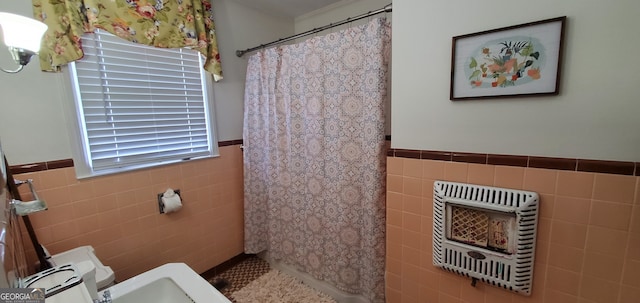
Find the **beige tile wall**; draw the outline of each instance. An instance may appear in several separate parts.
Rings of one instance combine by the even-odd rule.
[[[387,302],[470,303],[509,303],[513,302],[562,303],[640,303],[640,177],[543,169],[514,167],[389,157],[387,176],[387,251],[386,278]],[[433,180],[453,181],[534,191],[541,196],[533,291],[529,298],[478,282],[475,288],[470,285],[471,280],[436,268],[432,263],[432,223]]]
[[[73,168],[67,168],[17,175],[17,179],[32,179],[41,198],[47,202],[49,210],[29,216],[41,243],[53,254],[82,245],[92,245],[101,261],[114,269],[117,280],[121,281],[167,262],[185,262],[197,272],[201,273],[243,252],[243,185],[242,156],[240,148],[236,146],[220,147],[220,157],[101,177],[77,180]],[[178,212],[167,214],[159,214],[157,194],[164,192],[167,188],[180,189],[184,207]],[[32,244],[25,242],[31,260],[36,260]],[[21,188],[21,192],[26,194],[26,188]]]

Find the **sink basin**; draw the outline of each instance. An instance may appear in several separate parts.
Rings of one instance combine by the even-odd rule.
[[[124,294],[120,297],[113,299],[112,303],[135,303],[142,302],[173,303],[192,303],[193,301],[171,278],[161,278],[150,283],[134,291]]]
[[[108,288],[113,303],[138,303],[143,302],[166,303],[230,303],[230,301],[209,283],[184,263],[170,263],[155,268]],[[98,297],[103,297],[101,292]]]

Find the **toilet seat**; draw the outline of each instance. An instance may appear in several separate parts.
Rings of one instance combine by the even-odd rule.
[[[98,297],[95,281],[95,267],[91,261],[84,261],[77,264],[71,263],[56,266],[19,280],[19,288],[32,288],[36,291],[42,291],[38,289],[44,289],[44,297],[47,303],[66,303],[70,302],[83,303],[89,303],[94,302]]]
[[[30,276],[21,281],[23,288],[44,288],[46,297],[52,296],[64,291],[77,285],[82,282],[82,278],[77,269],[73,264],[64,264],[66,265],[57,266]]]

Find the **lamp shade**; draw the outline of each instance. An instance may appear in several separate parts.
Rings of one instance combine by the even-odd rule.
[[[34,53],[38,53],[40,48],[40,44],[43,36],[47,29],[47,25],[37,20],[19,15],[4,12],[0,12],[0,26],[2,30],[5,46],[12,47],[18,49],[23,49]]]

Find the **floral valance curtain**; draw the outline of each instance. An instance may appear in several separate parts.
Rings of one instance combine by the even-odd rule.
[[[164,48],[188,47],[196,50],[206,56],[205,69],[213,74],[215,80],[222,79],[222,73],[211,4],[208,0],[33,0],[34,16],[48,25],[48,30],[45,35],[40,53],[41,68],[45,71],[59,71],[61,66],[83,57],[80,37],[85,32],[92,32],[97,28],[105,30],[119,37],[134,42]]]

